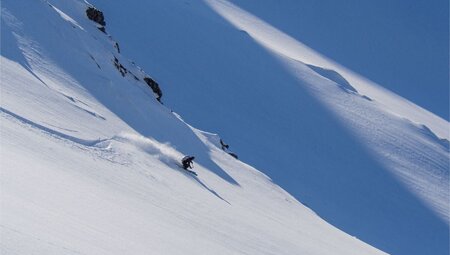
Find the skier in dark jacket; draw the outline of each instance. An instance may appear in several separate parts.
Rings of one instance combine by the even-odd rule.
[[[182,164],[184,169],[187,170],[188,168],[192,169],[193,167],[193,160],[196,158],[193,156],[185,156],[181,161]]]

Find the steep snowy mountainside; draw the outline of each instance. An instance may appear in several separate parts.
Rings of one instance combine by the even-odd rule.
[[[307,45],[329,58],[373,81],[448,121],[449,115],[448,103],[449,99],[448,74],[449,51],[448,47],[449,41],[448,33],[449,27],[448,19],[449,15],[448,1],[439,0],[431,1],[417,1],[406,3],[401,0],[387,0],[369,1],[349,0],[344,2],[340,1],[326,0],[319,1],[311,0],[287,0],[283,1],[267,0],[260,1],[250,0],[229,0],[241,9],[255,16],[298,41]]]
[[[220,148],[220,136],[198,130],[185,123],[179,115],[162,105],[143,78],[151,76],[120,54],[113,37],[99,30],[95,23],[87,19],[86,10],[90,5],[84,1],[26,1],[4,0],[1,6],[1,92],[0,111],[1,125],[0,232],[0,253],[5,254],[355,254],[385,254],[380,251],[330,225],[256,169],[234,158]],[[185,172],[179,166],[179,160],[186,154],[196,155],[195,167],[198,177]],[[106,33],[112,29],[106,12]],[[160,84],[165,92],[165,83]]]
[[[440,137],[449,140],[448,126],[448,122],[437,116],[370,81],[360,76],[332,61],[322,56],[295,39],[287,35],[247,12],[230,3],[223,1],[213,1],[207,1],[220,13],[228,20],[238,28],[246,31],[259,43],[278,54],[304,63],[313,65],[332,70],[340,74],[362,94],[367,95],[384,106],[384,108],[401,117],[409,119],[417,123],[422,123],[427,125]]]
[[[385,251],[396,254],[448,254],[449,169],[448,135],[448,122],[319,55],[293,38],[248,12],[226,1],[128,1],[124,3],[112,3],[102,0],[94,0],[95,3],[111,15],[112,30],[119,41],[128,45],[123,50],[147,69],[165,85],[166,96],[164,101],[191,123],[203,129],[217,131],[241,158],[260,169],[298,199],[306,203],[328,221],[340,228]]]

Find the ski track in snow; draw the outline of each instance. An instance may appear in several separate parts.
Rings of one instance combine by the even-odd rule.
[[[107,160],[113,163],[124,165],[130,165],[132,161],[121,155],[122,152],[118,152],[116,148],[121,148],[116,143],[124,143],[135,147],[173,168],[179,166],[179,159],[183,157],[181,153],[172,148],[169,144],[161,144],[152,139],[129,133],[122,133],[109,138],[90,140],[82,139],[69,135],[39,124],[18,115],[4,108],[0,107],[0,112],[2,113],[2,117],[14,121],[23,126],[25,126],[40,133],[62,142],[68,144],[81,150],[86,151],[94,156]]]
[[[112,150],[108,144],[112,139],[107,139],[87,140],[78,138],[58,131],[44,126],[22,117],[7,110],[1,107],[0,106],[0,111],[3,118],[7,119],[34,131],[52,138],[57,140],[79,150],[84,151],[91,155],[108,161],[112,163],[124,165],[129,165],[131,162],[125,159]]]

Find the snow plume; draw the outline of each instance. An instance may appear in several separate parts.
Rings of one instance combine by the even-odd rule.
[[[177,164],[177,162],[184,156],[168,143],[161,143],[152,138],[139,135],[134,133],[123,132],[111,138],[111,140],[131,145],[148,154],[156,158],[162,162],[170,166]]]

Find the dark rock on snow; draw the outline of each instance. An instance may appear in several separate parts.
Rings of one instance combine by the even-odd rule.
[[[222,139],[220,139],[220,142],[222,150],[226,151],[224,150],[229,149],[229,145],[224,143]]]
[[[116,41],[114,45],[114,46],[117,50],[117,51],[120,55],[120,48],[118,43]]]
[[[86,10],[86,14],[89,19],[95,22],[100,25],[98,29],[103,32],[106,33],[106,32],[105,28],[106,24],[104,17],[103,12],[102,12],[94,7],[88,7]],[[149,77],[145,77],[144,80],[145,82],[152,90],[157,96],[157,100],[161,103],[162,92],[160,88],[158,83],[151,78]],[[119,61],[115,56],[113,61],[114,65],[124,78],[129,71],[119,62]],[[119,43],[115,42],[114,46],[116,49],[119,54],[120,52]],[[139,80],[139,78],[135,76],[135,75],[131,73],[135,80]]]
[[[229,156],[230,155],[236,159],[238,159],[238,158],[237,154],[236,154],[232,152],[228,152]]]
[[[158,95],[157,99],[160,103],[161,102],[162,92],[160,88],[158,83],[149,77],[145,77],[144,80],[150,87],[154,93]]]
[[[106,34],[106,30],[105,27],[101,26],[97,28],[102,32]]]
[[[123,65],[119,63],[119,61],[115,56],[114,59],[114,63],[115,67],[116,67],[123,77],[128,73],[128,71]]]
[[[101,25],[101,26],[105,26],[106,24],[105,22],[103,13],[99,10],[94,7],[88,7],[86,11],[86,14],[89,19]]]

